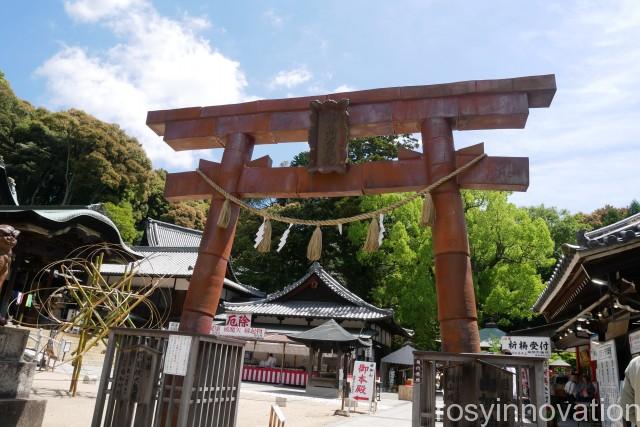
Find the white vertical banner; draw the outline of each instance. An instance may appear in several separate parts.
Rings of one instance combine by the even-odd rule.
[[[375,394],[375,388],[376,366],[375,362],[355,361],[353,375],[353,383],[351,390],[350,398],[359,401],[365,401],[369,402],[373,401]]]
[[[623,427],[622,420],[614,421],[609,418],[607,409],[613,405],[617,404],[619,396],[619,374],[617,362],[617,356],[615,344],[615,340],[611,340],[600,344],[597,348],[597,378],[601,404],[601,418],[603,427]]]
[[[192,337],[187,335],[170,335],[168,342],[164,360],[163,372],[166,374],[186,376],[188,363],[191,347]]]

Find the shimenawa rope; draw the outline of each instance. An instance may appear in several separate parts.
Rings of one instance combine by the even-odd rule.
[[[258,209],[248,204],[241,199],[228,192],[223,188],[212,180],[199,168],[195,170],[214,190],[222,195],[225,199],[230,201],[250,212],[265,219],[284,223],[319,227],[326,226],[335,226],[348,223],[376,218],[381,214],[386,214],[409,203],[414,200],[430,192],[447,181],[466,171],[472,167],[488,155],[485,153],[478,156],[469,162],[413,194],[382,208],[372,211],[348,217],[335,219],[323,220],[308,220],[283,216],[269,212],[265,209]]]

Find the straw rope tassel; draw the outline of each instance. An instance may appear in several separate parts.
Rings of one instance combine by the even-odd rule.
[[[227,228],[230,220],[231,213],[231,209],[230,202],[229,200],[225,198],[225,199],[220,212],[217,223],[217,226],[221,228]]]
[[[314,231],[309,242],[307,250],[307,257],[309,261],[317,261],[320,259],[322,251],[322,232],[320,226],[316,226]]]
[[[424,196],[424,200],[423,204],[421,221],[422,225],[432,227],[435,222],[435,214],[436,216],[435,208],[431,194],[428,191]]]
[[[258,245],[256,249],[262,253],[266,253],[270,251],[271,245],[271,240],[272,230],[271,223],[269,219],[265,219],[262,239]]]
[[[378,218],[372,218],[369,225],[366,239],[363,248],[364,252],[372,252],[376,251],[379,247],[380,224]]]

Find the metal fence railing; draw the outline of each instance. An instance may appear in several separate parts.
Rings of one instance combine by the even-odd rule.
[[[192,334],[173,331],[114,328],[110,332],[92,424],[93,427],[119,427],[124,426],[147,427],[158,427],[235,426],[238,405],[239,389],[244,352],[244,342],[207,335]]]

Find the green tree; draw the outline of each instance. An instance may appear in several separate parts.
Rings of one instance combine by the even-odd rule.
[[[517,207],[508,201],[508,193],[465,191],[464,195],[472,264],[480,315],[494,317],[502,327],[508,327],[514,319],[528,319],[532,317],[531,307],[544,287],[540,271],[548,268],[556,261],[552,258],[554,246],[548,227],[542,218],[532,218],[527,209]]]
[[[153,176],[150,162],[140,144],[116,125],[103,122],[79,110],[52,112],[42,108],[35,108],[17,98],[2,74],[0,74],[0,151],[3,155],[8,173],[15,180],[21,204],[56,205],[76,204],[80,205],[107,202],[117,205],[125,201],[131,204],[133,219],[138,224],[147,214],[147,204],[150,183]]]
[[[168,205],[168,209],[165,213],[160,215],[160,220],[182,226],[199,230],[203,230],[206,224],[207,216],[210,204],[206,201],[188,201]]]
[[[582,214],[580,220],[586,224],[587,224],[587,230],[597,229],[617,222],[629,216],[629,211],[627,207],[617,208],[609,204],[608,204],[603,207],[595,210],[589,214]]]
[[[133,209],[130,203],[126,201],[124,201],[117,205],[111,202],[107,202],[102,205],[106,214],[114,223],[118,229],[124,242],[131,244],[136,243],[140,238],[142,233],[137,230],[133,219]]]

